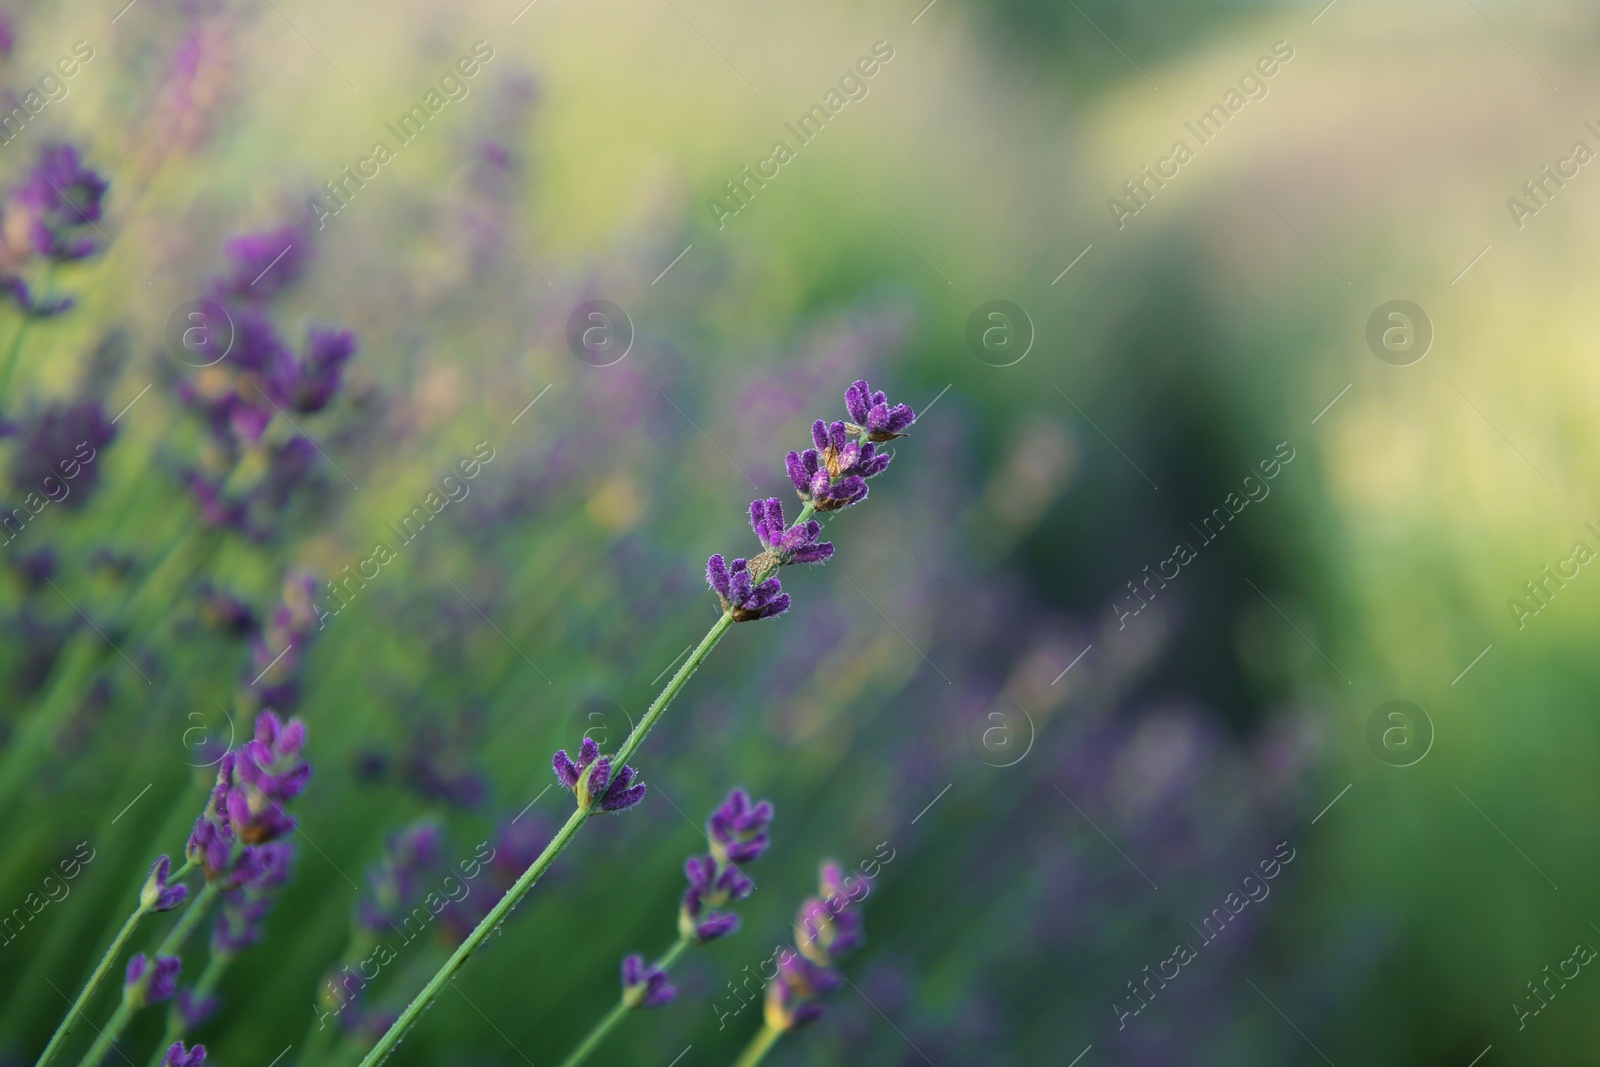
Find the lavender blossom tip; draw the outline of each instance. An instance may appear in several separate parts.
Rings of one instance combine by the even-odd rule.
[[[181,1041],[170,1046],[163,1055],[161,1062],[161,1067],[201,1067],[206,1058],[206,1051],[204,1046],[198,1044],[187,1050]]]
[[[675,998],[677,990],[668,981],[667,973],[653,964],[648,964],[638,953],[626,956],[622,963],[623,1003],[630,1008],[650,1008],[667,1004]]]
[[[890,406],[884,391],[873,392],[866,380],[857,380],[847,390],[845,396],[846,407],[857,432],[864,433],[870,441],[883,442],[902,436],[915,420],[916,414],[909,406],[902,403]]]

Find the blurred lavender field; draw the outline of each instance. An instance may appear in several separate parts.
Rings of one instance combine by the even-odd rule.
[[[1573,1063],[1596,1040],[1581,946],[1600,942],[1595,855],[1592,600],[1574,540],[1600,545],[1588,485],[1593,200],[1575,147],[1600,24],[1587,8],[986,2],[792,9],[500,0],[333,10],[285,0],[73,2],[0,17],[0,1063],[35,1064],[131,910],[139,922],[48,1062],[156,1063],[176,1039],[221,1064],[357,1064],[563,829],[596,752],[615,753],[726,606],[705,582],[709,554],[755,556],[745,505],[774,496],[799,513],[784,454],[812,446],[812,420],[846,420],[845,388],[861,378],[917,412],[863,506],[816,512],[833,558],[782,571],[786,613],[730,631],[636,753],[644,800],[579,834],[395,1049],[391,1063],[557,1064],[615,1004],[620,1015],[589,1063],[731,1064],[772,1019],[821,1015],[774,1044],[768,1064]],[[846,874],[863,895],[832,921],[818,909]],[[679,937],[693,945],[665,976],[647,967]],[[788,945],[808,958],[763,993]]]

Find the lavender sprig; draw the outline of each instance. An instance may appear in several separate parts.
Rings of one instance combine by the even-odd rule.
[[[769,845],[767,830],[774,812],[769,801],[753,802],[745,790],[735,787],[707,820],[708,855],[690,857],[684,867],[689,886],[683,897],[678,922],[679,937],[673,945],[653,963],[646,963],[642,955],[630,954],[622,962],[622,992],[619,1000],[559,1066],[579,1067],[630,1011],[666,1005],[677,995],[667,976],[679,957],[692,945],[709,943],[737,930],[740,918],[735,913],[713,910],[748,896],[755,885],[737,866],[756,861]]]
[[[175,909],[184,903],[188,891],[183,881],[196,865],[189,861],[172,873],[168,856],[162,855],[153,865],[140,894],[138,905],[122,926],[49,1041],[34,1067],[46,1067],[59,1049],[112,965],[145,917],[155,912]]]
[[[886,469],[890,456],[877,452],[871,437],[893,431],[891,426],[909,427],[916,414],[903,404],[890,408],[881,394],[872,394],[865,381],[856,381],[849,389],[858,397],[866,393],[868,422],[881,404],[885,413],[877,431],[857,425],[854,443],[846,439],[841,449],[834,450],[833,430],[829,427],[827,447],[816,449],[814,474],[796,488],[805,503],[795,523],[803,529],[817,510],[834,510],[865,498],[865,479]],[[575,787],[581,802],[540,854],[434,974],[363,1059],[359,1067],[374,1067],[385,1059],[470,958],[533,887],[596,810]],[[647,735],[720,640],[737,621],[750,621],[749,614],[737,619],[735,613],[752,611],[748,603],[736,605],[726,598],[737,591],[730,566],[728,591],[715,590],[724,599],[723,612],[668,682],[609,762],[609,766],[625,766]],[[781,563],[765,552],[756,558],[760,570],[749,570],[750,596]],[[760,617],[772,617],[788,607],[789,597],[783,593],[783,607],[764,616],[758,613],[777,602],[780,591],[776,590],[754,609]],[[594,774],[598,759],[581,771],[580,787]],[[708,577],[716,588],[717,574],[708,562]],[[860,404],[847,398],[847,409]],[[847,503],[833,503],[849,495]]]
[[[798,911],[795,926],[796,952],[780,956],[776,976],[767,983],[763,1025],[736,1062],[735,1067],[756,1067],[782,1035],[817,1020],[823,1013],[821,999],[844,981],[836,968],[838,961],[861,946],[865,939],[863,919],[857,905],[871,892],[871,880],[863,874],[852,888],[840,864],[831,860],[822,863],[819,875],[819,895],[805,900]]]

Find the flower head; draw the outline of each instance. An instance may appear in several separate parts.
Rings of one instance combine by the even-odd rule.
[[[282,882],[290,854],[286,847],[269,844],[295,829],[295,822],[282,808],[303,790],[311,773],[310,764],[301,757],[306,737],[306,726],[298,717],[284,723],[269,709],[258,715],[254,739],[240,749],[226,753],[219,762],[216,784],[186,846],[189,858],[202,864],[208,879],[229,890],[245,886],[269,888]]]
[[[170,872],[170,859],[165,855],[161,855],[153,865],[141,892],[140,901],[142,907],[155,912],[163,912],[175,909],[183,903],[187,895],[187,888],[182,883],[169,885],[167,880]]]
[[[676,995],[676,989],[670,983],[666,972],[653,964],[648,964],[639,954],[632,954],[624,958],[621,966],[622,1000],[630,1008],[651,1008],[669,1003]]]
[[[228,261],[228,275],[217,284],[224,295],[242,299],[262,301],[270,299],[298,281],[310,257],[310,240],[299,227],[291,225],[265,232],[243,235],[228,240],[223,247],[224,258]]]
[[[850,429],[856,432],[864,432],[870,441],[881,442],[899,437],[916,420],[915,412],[906,404],[888,405],[886,394],[882,391],[872,392],[867,381],[858,379],[847,390],[845,396],[846,408],[855,426]]]
[[[767,1021],[773,1028],[784,1031],[792,1030],[813,1022],[823,1014],[820,997],[838,987],[841,981],[837,972],[796,954],[784,952],[780,954],[777,975],[768,985],[764,1012]]]
[[[48,144],[42,148],[24,183],[15,192],[15,204],[27,217],[31,242],[35,252],[60,262],[84,259],[98,250],[94,236],[84,231],[102,217],[102,200],[109,186],[97,172],[83,165],[77,149],[67,144]]]
[[[327,407],[340,387],[344,365],[355,354],[356,342],[354,334],[348,329],[314,328],[309,331],[305,352],[298,360],[286,360],[276,367],[272,386],[279,402],[298,412],[315,413]]]
[[[788,610],[791,600],[788,594],[783,593],[780,580],[775,576],[756,583],[752,576],[748,560],[736,557],[730,566],[721,554],[714,554],[708,559],[707,582],[720,598],[724,611],[729,612],[735,622],[753,621],[774,617]]]
[[[830,860],[822,863],[819,875],[819,897],[808,898],[801,906],[796,919],[795,938],[798,952],[780,960],[778,975],[768,986],[765,1012],[768,1023],[778,1030],[793,1029],[818,1018],[822,1011],[819,997],[839,985],[842,979],[834,967],[838,960],[864,943],[863,920],[857,905],[870,893],[871,883],[864,875],[852,883],[838,863]]]
[[[179,989],[176,998],[176,1007],[180,1016],[189,1028],[198,1027],[214,1015],[222,1003],[217,995],[196,996],[192,989]],[[203,1049],[197,1047],[196,1051],[200,1052],[203,1060]]]
[[[125,972],[124,997],[127,1002],[136,1007],[163,1002],[174,997],[182,961],[176,956],[156,956],[152,963],[142,952],[130,959]]]
[[[206,1058],[206,1051],[203,1045],[195,1045],[186,1051],[181,1041],[175,1043],[168,1048],[161,1059],[161,1067],[201,1067]]]
[[[762,544],[780,565],[822,563],[833,555],[834,549],[831,543],[818,543],[822,525],[815,519],[787,528],[781,501],[775,497],[750,502],[750,521],[753,530]]]
[[[435,820],[424,819],[402,829],[388,839],[383,859],[366,873],[367,891],[357,902],[357,921],[373,933],[387,933],[416,899],[423,880],[438,866],[441,854],[442,828]]]
[[[599,756],[598,743],[586,737],[581,744],[578,761],[574,762],[563,749],[553,756],[553,768],[561,784],[576,795],[581,808],[597,807],[600,812],[618,812],[634,806],[642,800],[646,792],[645,784],[634,782],[637,772],[630,766],[624,766],[613,775],[611,758]]]
[[[98,400],[50,405],[20,419],[17,431],[17,445],[12,462],[12,482],[18,489],[49,497],[70,510],[83,505],[98,483],[101,465],[96,462],[99,452],[115,439],[117,431]]]
[[[720,806],[713,810],[707,822],[707,831],[712,853],[722,863],[745,864],[758,859],[768,846],[767,828],[773,818],[773,805],[767,801],[754,802],[743,788],[734,788]]]

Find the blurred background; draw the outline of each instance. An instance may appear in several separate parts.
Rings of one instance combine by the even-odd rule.
[[[586,735],[616,745],[718,610],[701,577],[708,553],[753,554],[746,501],[790,492],[782,460],[862,377],[921,414],[866,504],[830,518],[835,560],[784,580],[796,603],[783,619],[734,628],[635,760],[653,792],[637,810],[592,824],[395,1054],[396,1064],[550,1064],[613,1003],[621,955],[665,949],[706,811],[741,784],[778,810],[740,932],[683,960],[675,1003],[628,1020],[592,1062],[728,1064],[761,1024],[731,989],[785,940],[820,860],[891,856],[864,906],[868,936],[822,1021],[780,1043],[772,1064],[1572,1064],[1593,1056],[1600,979],[1569,972],[1600,940],[1595,707],[1598,525],[1592,248],[1597,234],[1600,14],[1586,4],[969,0],[766,8],[701,0],[366,5],[76,0],[4,12],[6,321],[0,324],[1,503],[25,509],[0,546],[0,1057],[31,1064],[125,915],[154,856],[180,852],[221,756],[265,705],[304,717],[314,777],[296,804],[293,873],[217,987],[221,1010],[192,1030],[218,1064],[354,1063],[487,906],[488,887],[414,943],[319,1034],[324,980],[371,948],[362,901],[382,900],[410,827],[437,827],[436,851],[402,899],[491,842],[501,889],[571,811],[548,760]],[[293,412],[237,406],[240,360],[200,366],[180,340],[192,305],[231,283],[295,352],[349,329],[355,353]],[[40,153],[65,143],[109,183],[84,256],[26,252]],[[285,260],[230,283],[229,239],[282,231]],[[36,490],[83,439],[96,459],[43,505]],[[598,353],[570,340],[594,300],[619,310]],[[164,1013],[143,1012],[119,1047],[132,1063],[157,1048]],[[462,499],[425,504],[471,456],[481,462]],[[409,539],[394,528],[424,505],[433,517]]]

